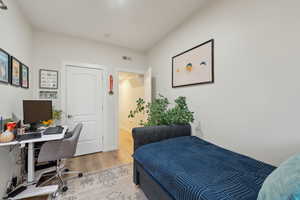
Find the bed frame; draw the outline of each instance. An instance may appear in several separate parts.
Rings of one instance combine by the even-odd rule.
[[[176,137],[185,136],[191,136],[191,125],[172,125],[170,126],[158,126],[148,127],[134,128],[132,132],[133,137],[134,141],[134,152],[140,147],[144,145]],[[134,159],[133,178],[134,183],[140,187],[148,198],[150,200],[176,200],[159,182],[155,180],[155,178],[151,176],[143,166],[142,164],[135,160]]]

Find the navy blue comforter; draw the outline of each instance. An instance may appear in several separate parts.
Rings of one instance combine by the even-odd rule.
[[[133,156],[156,181],[176,200],[256,200],[260,189],[264,180],[275,168],[272,166],[245,156],[238,154],[222,148],[196,137],[190,136],[180,137],[146,145],[137,149]]]

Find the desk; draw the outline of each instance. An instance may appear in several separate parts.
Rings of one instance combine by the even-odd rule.
[[[11,199],[23,199],[25,198],[37,196],[50,194],[55,193],[58,189],[58,185],[49,186],[41,187],[36,187],[34,166],[34,143],[52,141],[56,140],[60,140],[64,138],[66,132],[67,132],[68,128],[67,126],[63,126],[64,128],[63,132],[60,134],[47,135],[43,135],[43,130],[42,132],[42,136],[43,137],[34,139],[21,141],[14,141],[7,143],[0,143],[0,147],[15,145],[22,145],[20,146],[24,148],[25,144],[28,144],[28,168],[27,181],[25,184],[28,188],[23,192],[18,195],[14,198]]]

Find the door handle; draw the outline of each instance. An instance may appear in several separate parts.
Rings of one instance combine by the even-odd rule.
[[[67,115],[68,120],[69,119],[73,117],[72,115]]]

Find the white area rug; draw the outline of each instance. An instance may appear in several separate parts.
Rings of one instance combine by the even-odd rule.
[[[109,169],[99,172],[92,173],[84,175],[82,178],[74,178],[67,181],[69,189],[66,193],[61,194],[56,197],[56,200],[147,200],[144,194],[133,182],[133,168],[132,164],[131,164]]]

